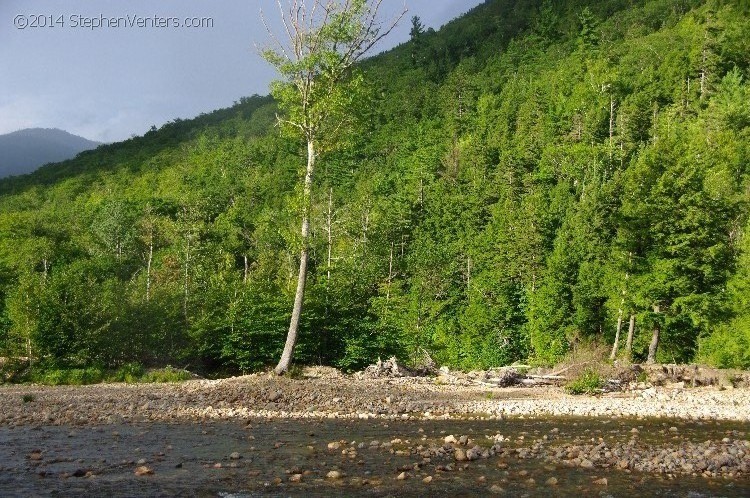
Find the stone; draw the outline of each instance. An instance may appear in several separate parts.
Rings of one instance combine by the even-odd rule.
[[[454,457],[456,461],[465,461],[467,460],[467,456],[465,451],[464,450],[460,448],[456,448],[456,449],[454,453]]]
[[[406,472],[402,472],[397,476],[397,480],[403,480],[407,479],[408,475]]]
[[[333,442],[329,442],[327,446],[329,450],[337,450],[341,448],[341,443],[337,441]]]
[[[232,460],[238,460],[242,458],[242,455],[238,452],[235,451],[230,454],[229,457]]]
[[[473,461],[479,459],[482,455],[482,449],[476,446],[467,451],[466,454],[466,459],[470,461]]]
[[[557,478],[553,477],[549,477],[545,482],[546,485],[550,486],[554,486],[558,484],[558,482]]]
[[[450,436],[446,436],[444,439],[445,444],[455,444],[458,442],[454,435],[448,435]]]
[[[608,481],[607,478],[599,478],[601,479],[594,480],[593,483],[597,485],[606,486],[608,485]]]
[[[594,465],[592,461],[588,459],[584,458],[585,459],[582,459],[580,463],[580,467],[583,468],[590,469],[594,467]]]
[[[289,477],[289,481],[291,482],[298,483],[302,481],[303,475],[298,473],[299,474],[294,474]]]
[[[492,485],[489,489],[489,492],[493,494],[504,494],[505,492],[505,490],[501,487],[499,485],[495,484],[496,485]]]
[[[134,474],[137,476],[142,476],[151,475],[155,472],[152,469],[146,466],[140,466],[135,469]]]
[[[431,482],[432,482],[433,478],[432,476],[426,476],[422,481],[423,483],[428,484]]]
[[[331,479],[335,479],[333,480],[339,479],[343,476],[341,472],[337,470],[331,470],[326,474],[326,478]]]

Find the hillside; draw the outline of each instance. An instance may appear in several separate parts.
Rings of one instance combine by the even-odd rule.
[[[439,363],[467,369],[527,361],[548,365],[582,344],[611,344],[619,330],[620,353],[644,361],[653,337],[658,337],[657,361],[705,361],[724,366],[750,366],[750,240],[744,236],[748,223],[750,116],[750,25],[747,11],[732,2],[688,0],[523,1],[491,0],[436,32],[415,30],[412,41],[362,63],[367,95],[355,110],[357,124],[320,160],[313,208],[311,272],[296,359],[353,369],[390,354],[416,364],[429,355]],[[105,146],[26,176],[0,183],[0,356],[32,356],[63,365],[180,364],[210,372],[250,371],[272,364],[282,348],[295,287],[298,246],[298,181],[305,165],[302,144],[279,133],[274,124],[276,109],[271,98],[253,96],[232,107],[191,120],[172,122],[139,138]],[[632,348],[625,346],[630,323]]]
[[[0,178],[13,175],[20,175],[32,172],[42,165],[71,159],[83,151],[95,148],[101,144],[57,129],[32,128],[17,131],[0,136]]]

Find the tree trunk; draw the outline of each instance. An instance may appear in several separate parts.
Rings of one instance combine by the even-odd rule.
[[[647,360],[646,364],[654,364],[659,341],[660,330],[660,326],[657,321],[654,326],[652,337],[649,347]],[[658,314],[660,309],[659,305],[654,305],[654,313]]]
[[[184,266],[184,280],[183,287],[184,285],[183,308],[183,312],[186,326],[188,322],[188,311],[189,289],[189,275],[190,253],[190,236],[189,232],[186,236],[185,265]]]
[[[610,106],[609,129],[609,153],[610,167],[612,162],[613,152],[613,146],[614,126],[615,122],[614,119],[615,103],[614,98],[611,94],[610,99]]]
[[[332,214],[333,216],[332,207],[332,188],[329,188],[328,208],[326,218],[327,246],[327,282],[330,282],[331,275],[332,253]]]
[[[628,333],[626,343],[626,352],[629,358],[631,356],[635,325],[635,315],[631,313],[630,317]]]
[[[311,203],[311,195],[315,158],[315,153],[313,141],[309,139],[307,145],[308,150],[307,165],[303,193],[303,207],[301,233],[302,248],[300,254],[300,264],[295,299],[286,342],[281,358],[275,369],[276,375],[281,375],[287,372],[290,366],[298,334],[299,323],[303,302],[306,280],[308,257],[309,215]]]
[[[393,272],[393,256],[394,244],[392,241],[391,244],[389,259],[389,266],[387,283],[387,287],[386,302],[389,302],[390,297],[391,285],[393,277],[394,277]]]
[[[150,299],[151,279],[151,270],[153,255],[153,232],[150,237],[149,244],[149,250],[147,262],[146,290],[146,299],[147,303]]]
[[[622,306],[624,302],[624,298],[623,297],[620,307],[618,311],[618,317],[616,329],[616,333],[612,350],[610,356],[610,360],[614,360],[617,354],[619,345],[619,341],[622,327],[622,321],[623,315]]]

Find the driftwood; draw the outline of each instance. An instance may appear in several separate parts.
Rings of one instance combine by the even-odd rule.
[[[549,374],[551,375],[526,375],[526,377],[530,379],[551,380],[569,380],[565,377],[560,375]]]

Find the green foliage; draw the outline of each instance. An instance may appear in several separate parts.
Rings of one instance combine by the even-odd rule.
[[[674,0],[529,2],[491,0],[437,32],[414,20],[411,41],[338,74],[346,84],[331,94],[319,87],[320,106],[303,112],[295,94],[294,71],[332,69],[334,47],[294,65],[276,59],[288,81],[273,88],[274,97],[246,97],[232,107],[190,120],[178,120],[122,143],[107,145],[33,174],[0,181],[0,356],[47,365],[49,382],[90,382],[101,376],[129,382],[144,378],[151,367],[169,364],[189,365],[204,374],[258,371],[276,360],[284,342],[299,263],[300,165],[305,161],[299,134],[279,133],[274,126],[277,110],[290,120],[314,119],[317,112],[332,113],[319,135],[326,137],[310,200],[309,276],[296,360],[353,370],[390,355],[415,365],[428,355],[441,364],[470,370],[522,361],[549,365],[584,343],[612,343],[619,314],[637,319],[632,358],[645,359],[653,325],[661,325],[658,361],[704,361],[723,366],[750,367],[750,254],[748,217],[750,146],[750,56],[747,11],[736,3]],[[326,43],[343,33],[319,32]]]
[[[729,324],[715,330],[707,337],[700,340],[699,344],[697,360],[704,363],[720,368],[729,368],[750,369],[750,323],[746,319],[733,321]]]
[[[191,374],[186,371],[168,366],[164,368],[149,370],[139,379],[140,382],[151,383],[172,383],[184,381],[191,379]]]
[[[566,384],[565,389],[569,394],[577,395],[588,394],[590,395],[597,394],[603,385],[603,381],[598,373],[590,369],[586,369],[580,376]]]
[[[118,368],[114,373],[109,376],[108,380],[112,382],[135,383],[141,381],[145,374],[145,370],[142,364],[138,363],[128,363]]]
[[[84,385],[100,383],[105,380],[105,373],[104,369],[94,366],[83,368],[66,368],[38,366],[33,368],[27,375],[25,380],[30,383],[49,385],[53,386],[60,385]]]
[[[147,369],[138,363],[128,363],[115,370],[110,370],[95,366],[80,368],[62,367],[50,364],[35,365],[20,379],[24,382],[47,385],[86,385],[107,382],[146,383],[169,383],[189,380],[193,377],[189,372],[168,366],[163,368]]]

